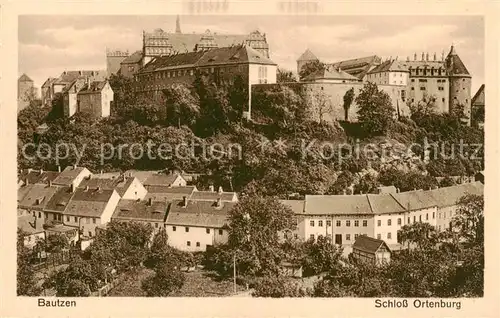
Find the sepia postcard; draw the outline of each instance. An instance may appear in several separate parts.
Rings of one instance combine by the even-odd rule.
[[[499,317],[496,201],[498,149],[498,85],[497,4],[493,1],[363,2],[307,1],[244,2],[199,0],[169,3],[165,1],[93,2],[22,1],[5,3],[1,9],[2,95],[2,187],[2,316],[9,317],[152,317],[323,317],[327,316],[386,317]]]

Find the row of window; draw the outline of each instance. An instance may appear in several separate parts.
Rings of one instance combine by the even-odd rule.
[[[191,246],[191,241],[187,241],[187,246]],[[200,242],[196,242],[196,247],[200,247]]]
[[[444,74],[444,70],[442,69],[435,69],[431,68],[430,70],[428,69],[420,69],[417,67],[416,69],[412,69],[410,66],[409,70],[411,75],[432,75],[430,76],[438,75],[442,75]]]
[[[211,232],[212,231],[208,228],[206,228],[206,234],[210,234]],[[219,235],[223,235],[223,230],[221,229],[218,230]],[[190,228],[189,227],[185,227],[185,232],[189,232]],[[172,230],[175,231],[176,231],[176,226],[172,226]]]
[[[386,234],[386,238],[388,239],[392,239],[392,235],[391,232],[389,232]],[[380,232],[378,235],[377,233],[377,239],[380,239],[378,240],[382,239],[381,236]]]
[[[350,241],[351,239],[351,234],[345,234],[345,239],[346,241]],[[392,235],[391,232],[388,232],[386,238],[388,239],[392,239]],[[310,237],[310,239],[315,240],[316,238],[314,234],[311,234]],[[354,234],[354,240],[356,240],[356,238],[360,235],[364,235],[362,234]],[[377,239],[381,239],[381,234],[377,234]],[[318,237],[321,236],[323,235],[318,235]]]
[[[437,83],[445,83],[446,81],[446,79],[437,79]],[[428,82],[428,79],[419,79],[419,82]],[[411,79],[411,82],[415,82],[415,79]]]
[[[53,213],[52,216],[54,221],[63,221],[63,217],[62,214]],[[88,217],[89,218],[83,217],[81,222],[83,223],[83,219],[84,220],[86,224],[90,224],[92,219],[92,223],[95,224],[96,224],[96,218],[92,218]],[[44,213],[45,220],[49,218],[49,213],[45,212]],[[66,216],[66,222],[71,222],[71,218],[70,216]],[[79,222],[79,221],[77,216],[73,216],[74,220],[75,223]],[[41,212],[38,212],[38,217],[41,218],[42,216]],[[33,216],[36,216],[36,212],[34,210],[33,212]]]
[[[331,220],[326,220],[326,225],[327,227],[331,227],[332,225]],[[323,226],[323,220],[318,220],[317,224],[318,224],[319,228]],[[350,220],[346,220],[345,223],[347,227],[350,227],[351,226],[351,222]],[[355,220],[354,222],[354,226],[357,227],[359,227],[359,220]],[[339,227],[341,226],[341,220],[337,220],[336,222],[336,226]],[[367,220],[364,220],[362,221],[363,227],[367,227]],[[310,226],[313,227],[315,226],[315,221],[313,220],[310,221]]]

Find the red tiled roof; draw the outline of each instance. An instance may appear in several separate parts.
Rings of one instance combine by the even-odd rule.
[[[154,200],[165,201],[170,201],[183,199],[183,197],[191,198],[192,193],[196,192],[196,187],[192,186],[182,187],[175,187],[153,186],[147,186],[148,193],[145,198],[147,201],[150,197]]]
[[[100,217],[116,190],[103,190],[91,189],[87,190],[79,188],[75,190],[75,192],[66,209],[63,214],[85,216]]]
[[[286,206],[290,208],[294,213],[295,214],[303,214],[304,212],[305,201],[303,200],[280,200],[281,203]]]
[[[372,210],[369,203],[366,195],[306,195],[305,202],[305,214],[317,215],[344,214],[371,214]]]
[[[167,187],[174,183],[174,182],[180,175],[176,173],[172,173],[174,174],[153,174],[148,177],[147,178],[143,183],[146,186],[167,186]]]

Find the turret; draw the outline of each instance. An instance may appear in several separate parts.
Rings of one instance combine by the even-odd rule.
[[[300,74],[300,70],[301,71],[303,66],[310,62],[316,61],[320,61],[319,60],[309,49],[305,49],[307,50],[297,59],[297,74]]]
[[[464,64],[456,52],[454,45],[452,45],[450,51],[445,60],[446,72],[449,78],[450,87],[449,88],[449,111],[451,112],[456,105],[460,105],[464,106],[464,111],[467,118],[468,124],[470,124],[471,108],[471,76]]]

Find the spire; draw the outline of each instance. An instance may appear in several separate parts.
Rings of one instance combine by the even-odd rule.
[[[179,34],[183,33],[181,31],[180,23],[180,19],[179,15],[177,15],[176,20],[176,29],[175,33]]]

